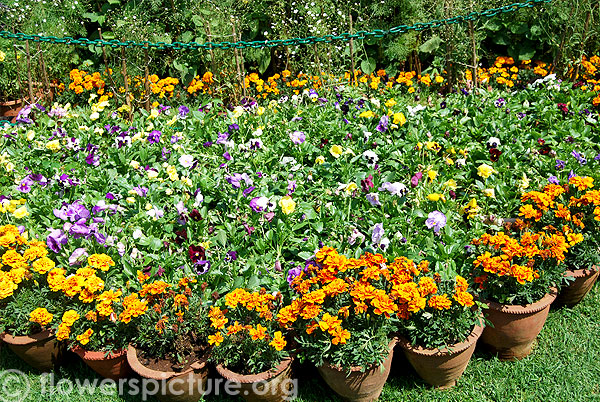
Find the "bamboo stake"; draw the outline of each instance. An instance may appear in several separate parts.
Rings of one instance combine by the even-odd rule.
[[[129,119],[131,122],[133,115],[133,113],[130,96],[129,95],[129,87],[127,71],[126,64],[125,52],[125,48],[124,45],[121,49],[122,72],[124,79],[125,95],[126,99],[126,103],[129,109],[129,114],[128,112]]]
[[[355,62],[354,57],[353,38],[350,38],[349,47],[350,47],[351,65],[351,75],[352,85],[355,85],[356,83]],[[349,31],[352,36],[353,32],[353,22],[352,15],[350,12],[349,17],[350,30]]]
[[[579,58],[579,62],[576,67],[574,78],[576,80],[578,79],[580,70],[581,60],[583,55],[585,42],[587,38],[587,36],[589,25],[591,15],[591,11],[589,10],[588,10],[586,15],[586,19],[583,30],[584,30],[580,47]]]
[[[476,88],[478,87],[477,70],[477,53],[475,37],[474,30],[474,26],[473,21],[469,21],[468,26],[469,24],[469,30],[471,39],[472,49],[472,75],[473,87]]]
[[[144,70],[145,76],[145,107],[146,111],[150,112],[150,93],[149,72],[149,62],[148,49],[148,45],[147,43],[144,49],[145,61],[145,72]]]
[[[314,51],[319,74],[319,83],[320,81],[323,87],[323,72],[321,66],[320,60],[319,58],[318,51],[316,43],[314,43],[313,46]]]
[[[214,53],[212,47],[210,47],[209,51],[211,58],[211,62],[210,64],[211,68],[211,72],[213,72],[213,74],[215,70],[214,67],[215,60],[214,59]],[[210,25],[210,23],[206,22],[205,23],[205,28],[210,42],[212,42],[212,35]]]
[[[42,75],[44,83],[44,92],[46,96],[50,94],[51,93],[47,70],[43,55],[43,53],[41,50],[40,45],[38,42],[37,47],[38,52],[40,55],[40,64],[42,72]]]
[[[241,72],[238,55],[237,48],[234,48],[234,52],[235,60],[237,71],[238,80],[241,81]],[[232,21],[232,27],[233,41],[237,43],[237,37],[236,33],[234,20],[232,18],[231,23]],[[241,82],[241,87],[245,97],[244,81]]]
[[[101,45],[103,56],[103,60],[105,65],[106,73],[108,74],[112,84],[112,91],[114,96],[119,99],[121,97],[118,93],[117,86],[115,82],[112,74],[112,70],[109,68],[108,61],[105,48],[103,44]],[[99,36],[99,37],[102,42],[102,39],[103,41],[101,28],[98,28]]]
[[[17,85],[19,97],[20,99],[22,96],[22,84],[20,76],[20,66],[18,54],[16,45],[16,41],[17,40],[13,39],[13,46],[15,58],[16,71],[17,77]],[[12,29],[13,35],[16,32],[14,28]]]
[[[34,98],[32,82],[31,71],[31,58],[29,45],[29,41],[27,39],[26,42],[26,47],[27,65],[28,87],[29,93],[30,103],[33,104],[35,99]]]

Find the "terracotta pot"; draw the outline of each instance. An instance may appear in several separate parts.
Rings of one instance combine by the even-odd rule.
[[[435,387],[443,389],[453,387],[461,376],[465,370],[475,349],[476,343],[483,331],[483,326],[476,326],[465,341],[449,346],[449,348],[441,351],[437,348],[433,349],[424,348],[412,345],[409,341],[401,336],[398,343],[402,349],[406,357],[416,371],[426,382]]]
[[[127,361],[127,349],[117,350],[119,351],[103,352],[89,351],[84,349],[79,346],[75,346],[71,350],[78,355],[90,368],[103,377],[115,380],[128,377],[131,373],[131,368]]]
[[[127,352],[127,360],[133,371],[142,377],[153,380],[157,380],[158,384],[156,391],[155,397],[162,402],[197,402],[203,395],[206,390],[208,374],[209,370],[206,361],[199,361],[192,364],[189,369],[179,372],[153,370],[145,366],[139,361],[136,347],[129,345]]]
[[[599,275],[599,267],[595,266],[590,269],[582,269],[571,271],[567,271],[564,275],[576,278],[568,286],[561,288],[560,292],[556,300],[555,305],[572,307],[579,303],[591,289]]]
[[[338,366],[333,366],[327,363],[317,368],[325,381],[333,390],[345,400],[355,402],[367,402],[376,401],[379,397],[381,393],[389,374],[393,356],[393,352],[397,339],[393,339],[388,346],[390,351],[388,356],[382,364],[383,370],[381,366],[372,366],[363,372],[361,372],[361,367],[353,367],[349,370],[345,370]]]
[[[0,120],[7,120],[11,122],[11,123],[15,123],[17,115],[24,105],[24,99],[18,99],[0,103]]]
[[[216,367],[217,372],[228,381],[235,384],[235,389],[239,390],[241,396],[248,402],[278,402],[292,399],[297,395],[296,382],[292,380],[292,367],[293,357],[288,357],[281,362],[278,366],[271,370],[254,375],[242,375],[231,371],[219,364]]]
[[[481,340],[493,354],[497,354],[500,360],[515,360],[524,358],[531,353],[533,344],[537,336],[541,331],[546,320],[551,304],[556,298],[558,291],[554,288],[540,300],[532,304],[526,305],[505,305],[494,302],[484,301],[489,307],[486,312],[488,319],[494,327],[488,326],[484,329]]]
[[[0,334],[0,339],[7,344],[10,349],[23,360],[31,366],[41,371],[46,372],[52,371],[63,360],[65,349],[63,342],[58,342],[49,329],[39,333],[27,336],[13,336],[6,333]]]

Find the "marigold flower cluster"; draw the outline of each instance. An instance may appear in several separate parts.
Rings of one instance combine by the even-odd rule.
[[[467,291],[468,285],[464,278],[457,277],[455,291],[450,297],[447,293],[439,294],[436,280],[426,275],[429,271],[427,260],[417,264],[405,257],[396,258],[393,262],[388,262],[382,255],[366,253],[357,259],[345,257],[332,248],[327,246],[316,252],[316,263],[310,266],[292,281],[291,286],[299,295],[291,304],[282,308],[278,315],[279,323],[286,328],[294,326],[308,334],[327,333],[333,345],[344,344],[351,338],[353,329],[352,323],[358,320],[368,320],[372,317],[384,321],[394,317],[407,321],[412,315],[428,308],[438,310],[450,309],[454,305],[470,307],[474,304],[472,295]]]
[[[240,342],[242,338],[266,342],[277,351],[282,351],[287,344],[281,331],[275,331],[277,324],[274,313],[280,297],[268,293],[263,289],[258,292],[249,292],[244,289],[238,288],[227,294],[224,299],[224,303],[227,309],[223,310],[217,306],[211,307],[208,315],[211,323],[210,327],[218,331],[208,337],[208,343],[217,347],[223,343],[227,337],[233,342]]]
[[[85,91],[89,91],[96,90],[97,95],[103,95],[105,90],[105,81],[101,79],[101,75],[98,71],[91,74],[89,74],[83,70],[73,69],[70,73],[70,80],[69,89],[73,91],[77,94],[81,94]]]

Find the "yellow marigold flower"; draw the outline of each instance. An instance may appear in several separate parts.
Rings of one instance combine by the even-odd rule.
[[[283,337],[282,332],[280,331],[276,331],[274,335],[273,339],[269,344],[269,345],[274,347],[277,351],[282,351],[284,347],[285,347],[287,343]]]
[[[80,342],[81,345],[85,345],[89,343],[91,337],[94,332],[92,329],[88,329],[82,334],[77,336],[76,339],[76,340]]]
[[[33,270],[43,275],[45,274],[55,267],[55,265],[54,261],[53,261],[47,257],[43,257],[43,258],[37,260],[33,262],[32,266]]]
[[[80,316],[76,311],[71,309],[65,312],[62,317],[62,323],[69,327],[73,325],[74,322],[78,320]]]
[[[279,206],[282,208],[282,212],[287,215],[293,212],[294,212],[296,205],[291,196],[283,196],[279,202]]]
[[[591,177],[584,177],[576,176],[569,179],[569,184],[570,184],[576,187],[581,191],[585,190],[589,188],[593,188],[593,183],[594,179]]]
[[[70,326],[64,323],[60,323],[58,327],[56,334],[56,339],[59,341],[67,340],[70,336],[71,330]]]
[[[332,156],[337,159],[338,158],[342,155],[343,152],[343,148],[341,146],[337,145],[333,145],[330,149],[329,151]]]
[[[438,83],[442,83],[444,80],[444,78],[443,77],[438,75],[438,76],[435,77],[435,81]]]
[[[94,268],[99,269],[103,271],[107,271],[111,266],[115,266],[115,264],[111,257],[105,254],[94,254],[88,257],[88,264]]]
[[[14,291],[18,288],[18,285],[16,284],[7,277],[2,277],[4,278],[0,278],[0,300],[12,296]]]
[[[497,171],[490,166],[486,164],[482,164],[478,167],[477,171],[479,176],[485,179],[486,179],[492,175],[492,173],[497,173]]]
[[[29,321],[34,322],[39,324],[43,327],[50,323],[53,319],[53,315],[48,312],[46,308],[38,308],[36,309],[30,313],[30,317]]]

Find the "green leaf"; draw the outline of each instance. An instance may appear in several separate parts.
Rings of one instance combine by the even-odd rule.
[[[362,60],[361,63],[361,69],[365,74],[369,75],[375,71],[376,67],[376,61],[374,58],[370,57],[366,60]]]
[[[224,247],[226,245],[227,241],[227,235],[226,231],[222,230],[219,230],[217,233],[216,237],[216,241],[222,246]]]
[[[257,275],[252,275],[249,279],[247,283],[247,287],[250,289],[257,289],[260,285],[260,280]]]
[[[302,251],[298,253],[298,257],[302,258],[303,260],[307,260],[311,258],[313,255],[313,253],[305,251]]]
[[[441,38],[436,35],[431,38],[419,46],[419,51],[425,53],[432,53],[436,51],[438,49],[442,42]]]

